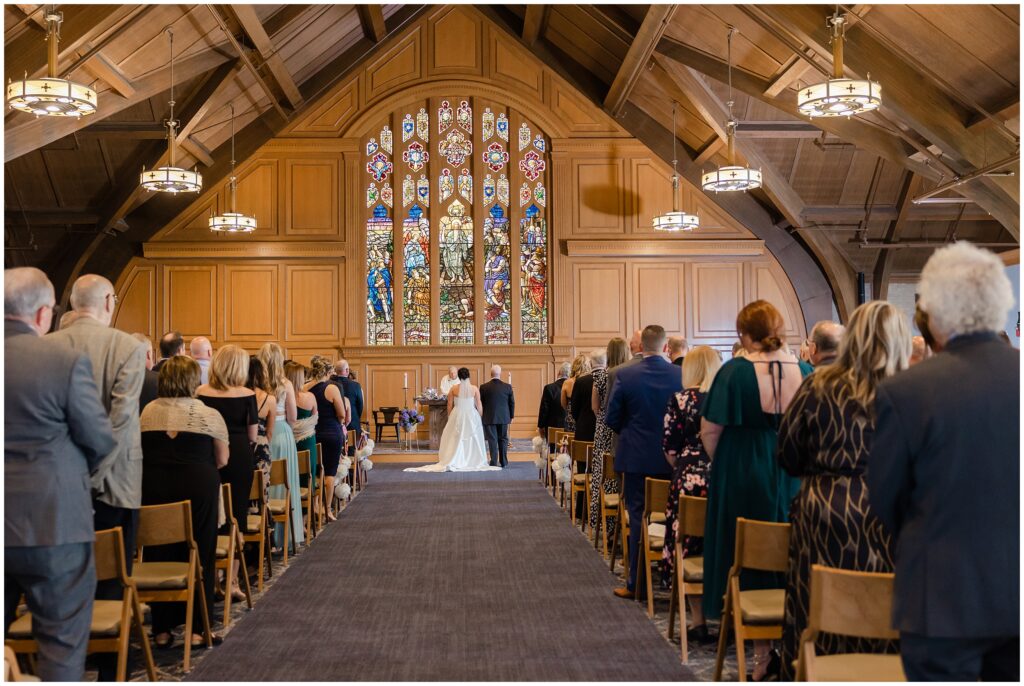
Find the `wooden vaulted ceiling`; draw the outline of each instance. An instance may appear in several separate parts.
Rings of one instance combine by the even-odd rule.
[[[832,69],[825,19],[835,7],[821,5],[493,5],[479,8],[666,160],[671,160],[671,102],[680,104],[676,134],[687,179],[725,162],[724,127],[728,94],[726,36],[730,26],[737,30],[733,40],[733,109],[739,122],[736,150],[740,158],[764,171],[765,188],[738,202],[756,203],[780,225],[795,233],[831,278],[843,312],[855,272],[865,272],[882,293],[891,275],[916,273],[931,251],[920,243],[965,238],[1000,248],[1019,242],[1019,194],[1017,177],[983,175],[927,204],[911,204],[912,197],[1016,153],[1019,145],[1019,6],[977,5],[859,5],[842,7],[850,16],[844,65],[848,75],[870,76],[883,84],[884,104],[880,111],[852,120],[809,121],[796,115],[796,88],[819,80]],[[239,161],[270,137],[342,75],[427,8],[418,5],[66,5],[62,34],[60,70],[99,89],[102,114],[79,122],[38,121],[17,112],[5,117],[6,264],[40,264],[66,277],[82,266],[93,246],[129,253],[181,207],[182,200],[144,196],[135,190],[138,171],[165,156],[162,122],[168,115],[166,26],[173,27],[176,53],[176,107],[182,156],[212,180],[227,173],[228,103],[235,103]],[[41,73],[45,60],[41,5],[4,5],[7,77]]]

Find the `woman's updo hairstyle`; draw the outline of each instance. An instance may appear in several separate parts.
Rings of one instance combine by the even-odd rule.
[[[772,352],[781,348],[783,344],[782,338],[785,325],[781,314],[770,302],[763,300],[756,300],[744,306],[737,316],[736,325],[737,333],[741,335],[746,334],[752,342],[760,344],[763,352]]]
[[[310,362],[310,373],[311,379],[320,380],[329,377],[333,369],[333,364],[329,358],[319,355],[312,355]]]
[[[457,376],[460,380],[464,380],[469,379],[470,375],[469,369],[465,367],[460,367],[457,372]]]

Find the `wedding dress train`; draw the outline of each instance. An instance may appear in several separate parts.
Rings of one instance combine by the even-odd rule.
[[[442,434],[439,446],[439,458],[437,463],[414,468],[406,468],[405,472],[460,472],[501,470],[496,466],[489,466],[481,419],[475,405],[475,399],[468,380],[462,380],[458,387],[458,394],[453,403],[453,408]]]

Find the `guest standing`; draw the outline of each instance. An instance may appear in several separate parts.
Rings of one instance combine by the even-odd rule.
[[[786,522],[791,501],[799,488],[799,481],[783,473],[775,458],[778,426],[804,375],[813,370],[783,349],[784,320],[778,310],[767,301],[757,300],[745,306],[737,316],[737,329],[745,355],[726,362],[719,371],[703,405],[701,435],[705,449],[712,460],[709,484],[704,546],[704,614],[711,619],[720,618],[728,573],[733,562],[736,522],[738,517],[771,522]],[[748,589],[782,588],[783,581],[777,574],[747,571],[744,575],[744,587]],[[754,680],[760,680],[769,669],[769,641],[755,641]],[[772,670],[777,669],[778,656],[772,652]]]
[[[593,372],[594,380],[590,403],[595,416],[595,442],[591,457],[591,494],[590,523],[592,530],[596,530],[600,507],[600,489],[603,488],[606,494],[618,492],[619,483],[613,474],[603,475],[604,454],[611,453],[613,432],[605,421],[605,408],[607,403],[608,385],[611,370],[625,363],[629,357],[627,342],[622,337],[615,337],[609,341],[606,351],[606,367]],[[609,517],[603,530],[606,537],[612,529],[614,518]]]
[[[37,674],[43,681],[82,681],[96,586],[93,545],[94,537],[89,475],[116,446],[108,413],[101,402],[89,357],[49,337],[40,338],[50,328],[55,300],[53,286],[43,272],[29,266],[4,271],[5,364],[4,451],[4,631],[15,621],[15,612],[22,593],[32,614],[32,633],[37,645]]]
[[[591,401],[593,392],[594,378],[593,374],[596,369],[604,369],[606,365],[606,349],[593,350],[589,355],[590,372],[582,375],[573,383],[569,404],[572,408],[576,428],[574,439],[580,441],[594,441],[596,429],[596,418]]]
[[[310,462],[310,474],[314,476],[318,474],[317,468],[319,464],[316,445],[315,427],[318,421],[317,404],[315,396],[311,393],[303,389],[305,384],[305,366],[294,362],[287,362],[284,367],[285,375],[292,384],[296,395],[297,422],[293,429],[296,441],[296,447],[298,451],[309,450]],[[307,487],[311,484],[305,483],[302,487]]]
[[[811,334],[807,342],[807,358],[811,365],[816,368],[831,364],[835,361],[839,353],[839,348],[846,328],[835,322],[824,320],[816,323],[812,328]]]
[[[257,436],[253,446],[253,467],[263,472],[264,486],[263,498],[265,503],[269,503],[269,487],[271,463],[270,442],[276,417],[276,398],[268,392],[269,384],[263,363],[255,356],[250,356],[248,377],[246,387],[254,391],[257,410]],[[250,513],[259,514],[258,503],[253,500],[250,504]],[[240,522],[240,526],[248,526]]]
[[[201,336],[192,339],[190,345],[190,352],[191,358],[199,364],[201,371],[201,384],[206,384],[209,380],[209,369],[213,355],[213,351],[212,346],[208,338]]]
[[[361,419],[363,414],[364,404],[363,392],[361,386],[355,379],[347,360],[341,359],[335,365],[336,375],[331,379],[338,383],[349,406],[348,417],[346,428],[350,431],[355,431],[357,440],[362,434]],[[354,457],[354,448],[348,453]]]
[[[682,366],[684,361],[685,356],[688,352],[688,347],[686,339],[679,337],[670,337],[668,345],[668,353],[670,361],[675,365]]]
[[[229,463],[229,433],[221,414],[194,397],[200,378],[200,368],[197,362],[186,356],[176,356],[166,361],[159,372],[159,397],[148,406],[140,418],[144,468],[143,487],[143,505],[154,505],[190,501],[192,532],[203,574],[201,588],[211,617],[215,600],[215,588],[218,508],[220,483],[218,471]],[[170,647],[173,642],[171,631],[185,622],[185,604],[181,602],[150,602],[154,643],[161,648]],[[145,548],[145,561],[188,562],[190,551],[184,543]],[[196,609],[193,614],[193,626],[188,630],[192,647],[199,647],[203,641],[202,614]]]
[[[291,427],[297,420],[297,407],[295,401],[295,390],[284,374],[284,362],[283,351],[277,343],[265,343],[256,354],[267,370],[268,387],[277,400],[273,432],[269,437],[272,461],[285,460],[288,482],[290,490],[292,531],[289,539],[297,551],[299,544],[304,542],[305,530],[303,524],[297,453],[294,434]],[[270,489],[272,499],[284,499],[284,486],[275,486]],[[278,542],[284,542],[284,524],[279,524],[275,527]]]
[[[538,415],[538,432],[542,439],[547,440],[549,428],[564,428],[565,414],[560,401],[562,387],[571,372],[571,365],[567,362],[563,362],[558,368],[558,376],[554,382],[544,385]],[[551,450],[555,449],[550,445]]]
[[[324,471],[324,507],[328,521],[337,519],[332,511],[334,480],[337,476],[342,449],[345,444],[346,428],[349,418],[349,405],[338,385],[329,381],[332,367],[329,359],[315,354],[311,359],[311,377],[312,385],[309,389],[316,401],[318,418],[315,430],[315,439],[320,445],[323,452],[321,457]]]
[[[619,435],[619,444],[615,459],[615,470],[623,474],[622,498],[630,519],[629,568],[626,586],[615,589],[615,595],[625,597],[633,597],[638,573],[640,545],[644,520],[645,481],[647,477],[667,479],[670,475],[661,450],[665,408],[670,397],[683,388],[678,368],[671,364],[665,355],[667,348],[665,330],[659,325],[649,325],[642,331],[641,344],[643,358],[640,362],[620,370],[609,396],[605,421],[609,427]]]
[[[663,549],[662,574],[667,583],[672,579],[678,530],[677,518],[680,495],[706,498],[710,460],[700,439],[701,409],[706,395],[721,364],[720,353],[707,346],[698,346],[687,355],[681,369],[683,389],[669,400],[664,420],[664,433],[662,445],[666,460],[673,471],[666,511],[666,530]],[[702,610],[701,598],[687,595],[693,621],[692,626],[687,629],[690,640],[704,642],[709,638]],[[689,536],[684,542],[683,553],[684,557],[697,557],[703,553],[703,537]]]
[[[962,241],[934,252],[921,273],[919,307],[924,316],[922,332],[938,354],[879,384],[875,400],[875,435],[867,465],[868,496],[873,510],[896,539],[893,623],[900,633],[903,666],[909,680],[978,680],[1019,681],[1020,401],[1020,354],[997,337],[1015,300],[1000,258]]]
[[[139,407],[140,413],[148,403],[154,401],[158,396],[158,372],[152,370],[155,363],[152,343],[146,335],[141,333],[133,333],[132,336],[143,345],[145,352],[145,367],[144,378],[139,398]]]
[[[158,372],[166,360],[174,356],[185,354],[185,347],[184,340],[180,332],[174,331],[169,331],[162,336],[159,345],[161,355],[161,359],[156,362],[153,370]]]
[[[572,365],[570,376],[563,384],[561,390],[560,401],[561,405],[565,412],[564,431],[575,433],[576,426],[571,403],[571,397],[573,386],[578,378],[590,372],[590,362],[589,355],[585,353],[579,353],[575,358]]]
[[[789,405],[779,429],[778,460],[787,473],[802,480],[800,490],[790,509],[791,529],[782,643],[782,680],[791,681],[802,632],[806,628],[810,599],[809,585],[812,564],[863,572],[893,572],[891,536],[870,509],[864,474],[874,432],[873,402],[879,382],[907,368],[911,345],[909,329],[901,312],[886,301],[872,301],[855,309],[835,360],[806,378]],[[895,652],[895,644],[821,633],[815,646],[818,654]]]

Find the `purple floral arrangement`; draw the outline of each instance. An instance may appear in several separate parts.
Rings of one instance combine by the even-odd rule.
[[[400,411],[398,418],[398,422],[401,429],[405,431],[412,431],[420,423],[424,421],[424,416],[418,413],[415,409],[407,408]]]

